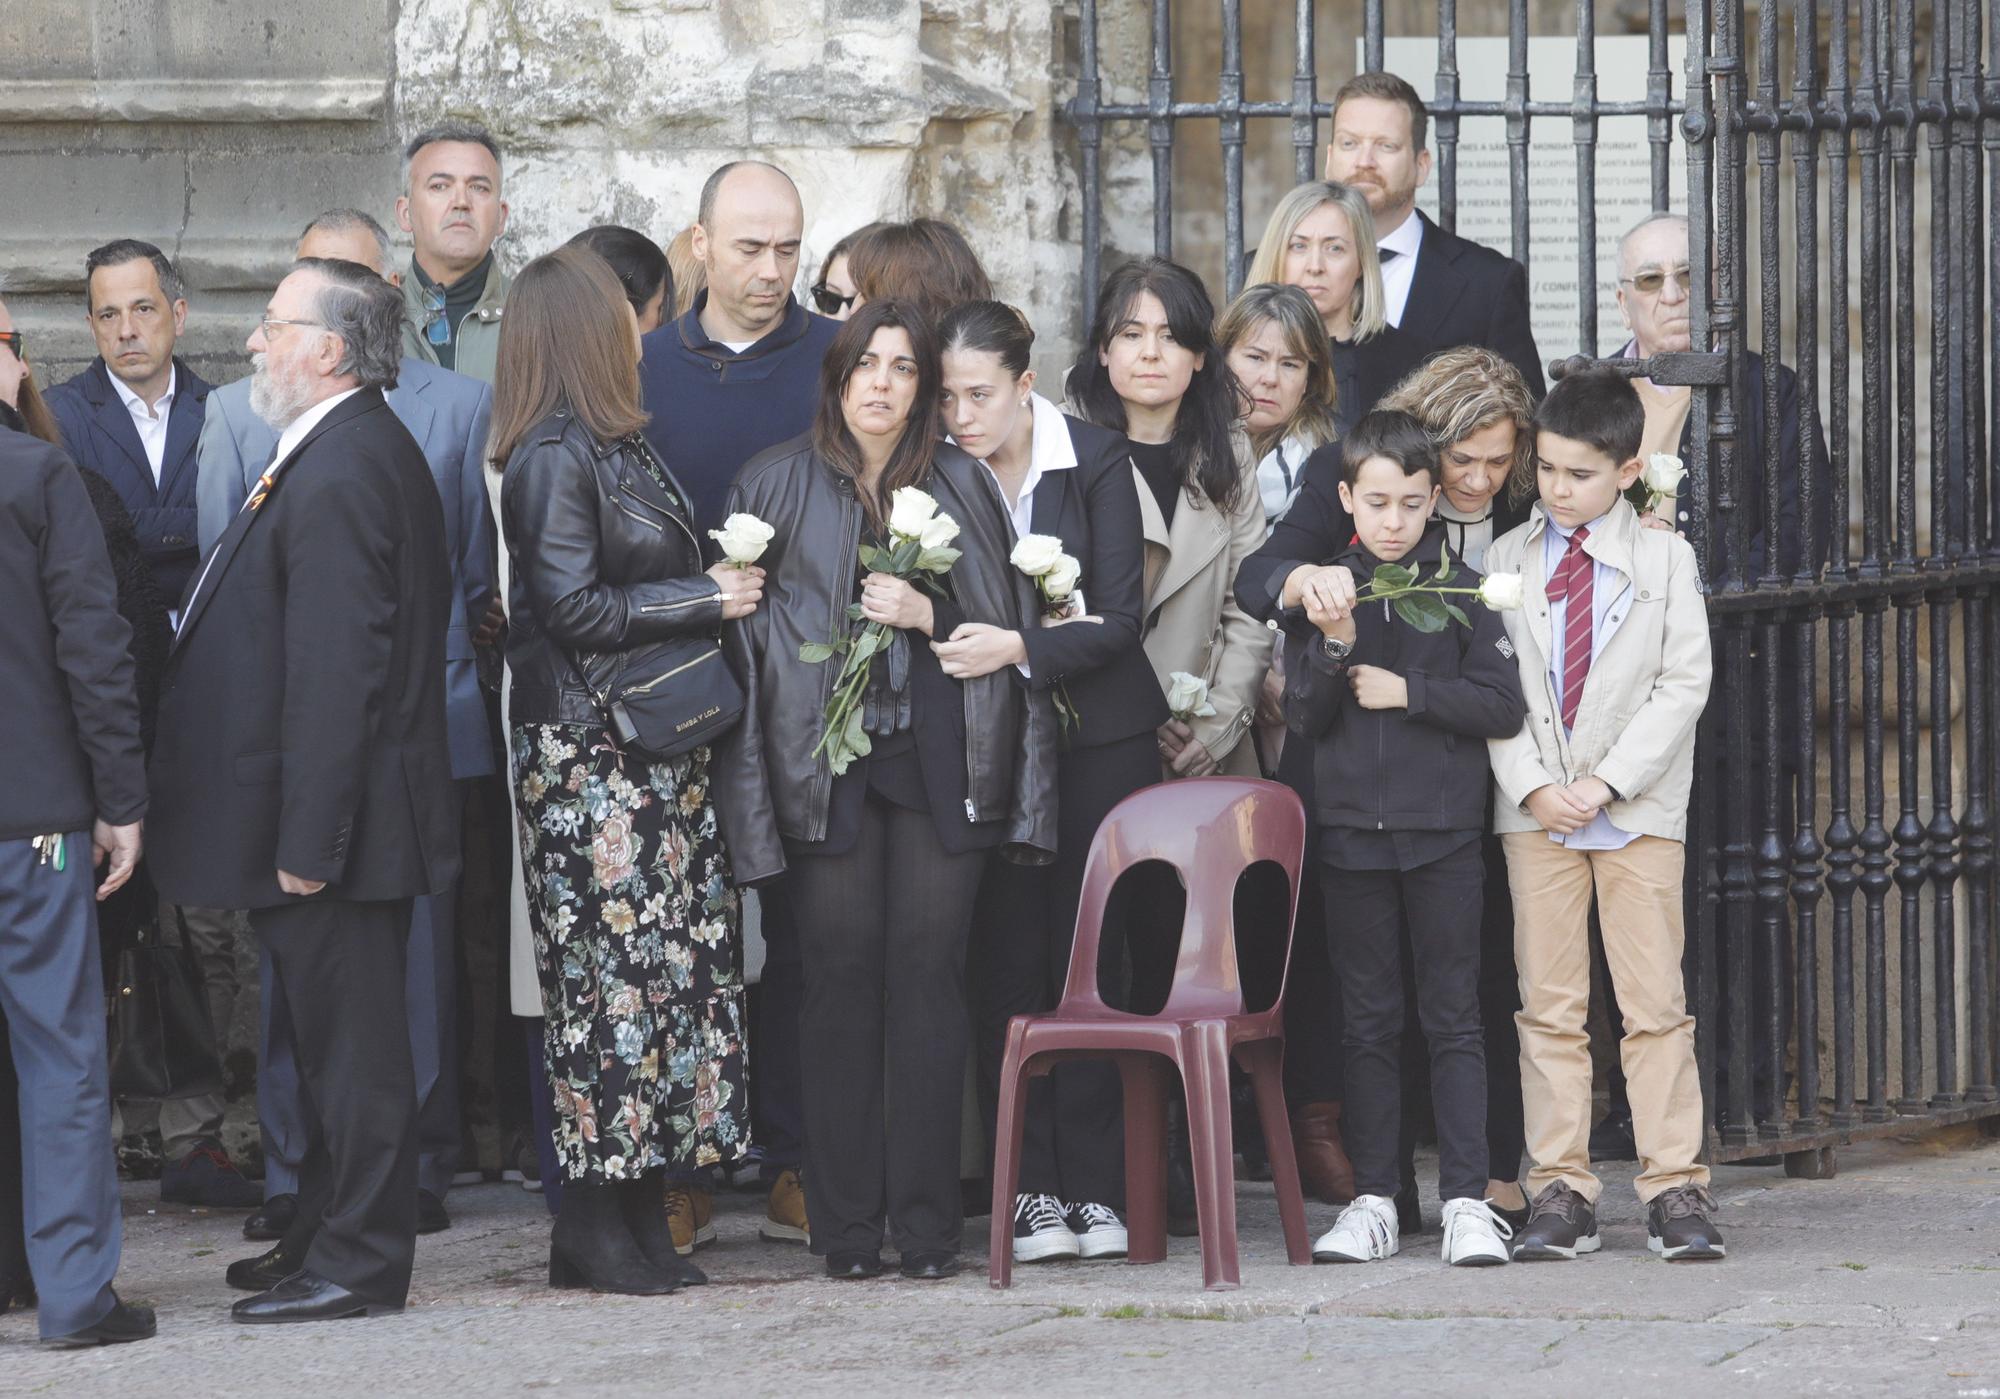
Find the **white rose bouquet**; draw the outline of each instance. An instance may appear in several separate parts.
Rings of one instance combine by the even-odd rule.
[[[1078,590],[1081,570],[1080,561],[1065,551],[1059,537],[1030,533],[1019,540],[1010,555],[1010,562],[1021,572],[1035,581],[1044,627],[1081,616],[1082,598]],[[1064,733],[1078,725],[1079,716],[1063,682],[1058,682],[1053,697]]]
[[[1491,611],[1510,610],[1522,606],[1523,584],[1519,574],[1494,574],[1486,576],[1478,587],[1444,586],[1459,575],[1447,547],[1434,574],[1426,581],[1418,571],[1397,563],[1379,563],[1368,580],[1357,589],[1357,597],[1388,601],[1407,624],[1419,632],[1432,633],[1443,631],[1451,620],[1470,627],[1470,620],[1461,607],[1449,600],[1452,595],[1473,595]]]
[[[737,511],[727,517],[721,529],[708,531],[709,536],[717,542],[728,562],[740,568],[755,564],[762,555],[775,533],[774,528],[754,515]]]
[[[1184,671],[1171,672],[1167,700],[1172,717],[1185,725],[1195,718],[1213,716],[1218,712],[1210,699],[1209,686],[1203,678]]]
[[[800,660],[810,664],[822,663],[841,653],[845,658],[824,714],[823,733],[812,754],[826,753],[833,774],[843,774],[855,758],[870,753],[873,744],[863,726],[862,703],[874,657],[890,645],[890,629],[886,624],[864,621],[859,603],[847,606],[848,621],[856,624],[849,635],[827,642],[810,642],[800,645]],[[941,579],[959,559],[961,551],[948,547],[961,530],[957,522],[939,510],[934,497],[914,487],[904,487],[892,494],[887,548],[864,543],[859,550],[860,564],[871,571],[888,574],[936,592]]]

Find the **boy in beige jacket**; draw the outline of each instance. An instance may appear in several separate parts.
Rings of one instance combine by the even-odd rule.
[[[1672,531],[1644,527],[1623,493],[1640,474],[1644,410],[1629,380],[1596,371],[1564,378],[1536,412],[1538,505],[1528,522],[1492,544],[1486,572],[1522,574],[1525,605],[1503,614],[1523,683],[1529,717],[1518,735],[1489,743],[1515,915],[1522,1008],[1518,1018],[1532,1216],[1513,1243],[1516,1260],[1568,1259],[1599,1249],[1595,1207],[1601,1184],[1588,1168],[1591,1068],[1585,1023],[1589,997],[1588,919],[1594,890],[1613,982],[1626,1027],[1621,1047],[1642,1169],[1635,1186],[1648,1207],[1649,1248],[1669,1260],[1717,1259],[1725,1254],[1702,1164],[1703,1106],[1682,973],[1684,843],[1697,725],[1712,681],[1708,623],[1692,548]]]

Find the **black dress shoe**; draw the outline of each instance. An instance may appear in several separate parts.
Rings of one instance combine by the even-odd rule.
[[[879,1277],[883,1271],[883,1262],[878,1252],[851,1251],[827,1254],[825,1266],[828,1277],[849,1280],[864,1280]]]
[[[116,1299],[114,1293],[114,1307],[100,1322],[66,1335],[42,1338],[41,1343],[44,1347],[56,1349],[74,1349],[133,1342],[152,1338],[158,1329],[153,1308],[131,1304]]]
[[[265,1292],[305,1268],[305,1251],[290,1252],[281,1243],[264,1253],[251,1258],[237,1260],[228,1265],[225,1276],[230,1287],[249,1292]]]
[[[203,1138],[179,1160],[166,1165],[160,1176],[162,1202],[217,1208],[257,1208],[263,1204],[262,1184],[245,1179],[219,1142],[211,1138]]]
[[[300,1271],[265,1292],[238,1302],[231,1308],[234,1321],[249,1324],[270,1324],[335,1320],[399,1311],[401,1307],[370,1302],[336,1283],[309,1271]]]
[[[295,1221],[297,1210],[297,1195],[288,1193],[271,1197],[245,1219],[243,1230],[244,1236],[247,1240],[273,1242],[282,1238]]]
[[[431,1192],[419,1189],[417,1200],[417,1219],[416,1232],[420,1235],[432,1234],[448,1230],[452,1224],[441,1199]]]
[[[915,1280],[943,1280],[957,1275],[960,1270],[959,1259],[955,1253],[943,1251],[927,1251],[902,1256],[900,1270],[903,1277]]]

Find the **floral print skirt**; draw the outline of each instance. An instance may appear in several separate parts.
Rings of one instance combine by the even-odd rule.
[[[556,1110],[555,1145],[568,1180],[628,1180],[656,1167],[685,1168],[737,1161],[749,1147],[738,910],[708,779],[709,748],[657,763],[621,758],[602,728],[575,724],[514,724],[511,737],[525,883],[544,1009],[546,1059]]]

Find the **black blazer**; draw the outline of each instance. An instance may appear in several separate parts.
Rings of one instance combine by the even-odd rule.
[[[1045,475],[1035,489],[1031,514],[1032,533],[1057,536],[1082,565],[1080,584],[1088,613],[1102,621],[1026,627],[1022,633],[1034,690],[1049,691],[1061,681],[1078,719],[1064,739],[1071,748],[1097,746],[1155,729],[1169,718],[1166,701],[1141,643],[1144,602],[1144,546],[1135,477],[1125,436],[1064,414],[1077,461],[1075,468]]]
[[[1423,228],[1416,269],[1400,326],[1391,328],[1378,344],[1383,373],[1409,370],[1437,351],[1465,345],[1480,345],[1502,355],[1519,370],[1536,400],[1545,393],[1545,381],[1530,322],[1527,274],[1521,264],[1497,251],[1443,230],[1419,210]]]
[[[452,586],[439,496],[421,449],[375,388],[370,387],[337,404],[282,462],[262,506],[241,511],[219,540],[186,608],[168,665],[151,768],[154,799],[147,835],[154,876],[164,896],[179,904],[257,909],[292,903],[275,882],[278,869],[330,885],[318,898],[381,902],[439,891],[455,876],[458,864],[444,701],[444,655]]]
[[[12,407],[0,403],[0,599],[0,716],[0,767],[8,776],[0,788],[0,841],[88,830],[95,818],[122,826],[146,815],[147,798],[129,626],[117,611],[116,581],[104,536],[78,471],[59,448],[26,433]]]
[[[174,398],[169,408],[167,438],[157,486],[131,414],[117,393],[101,357],[72,379],[48,391],[47,402],[58,421],[67,448],[78,465],[101,476],[113,486],[125,506],[160,591],[170,607],[177,604],[199,561],[197,530],[197,451],[210,385],[176,357]]]

